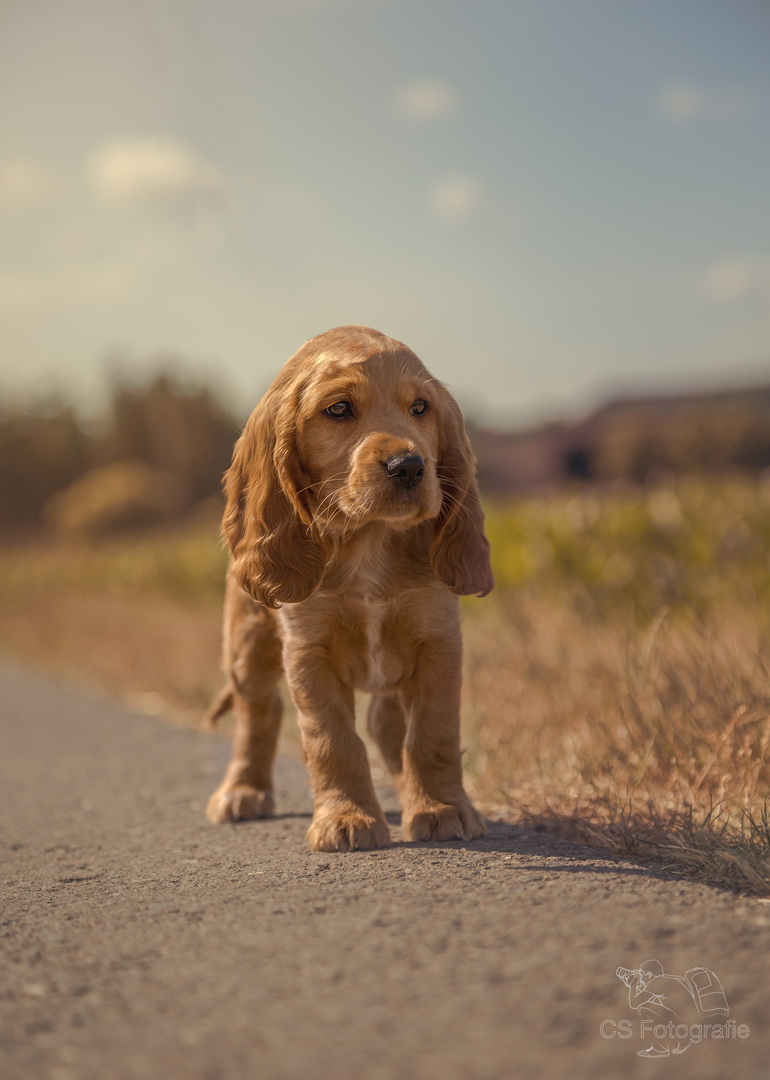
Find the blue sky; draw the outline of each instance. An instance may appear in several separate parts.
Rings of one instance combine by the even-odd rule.
[[[57,391],[95,409],[116,372],[139,379],[165,356],[179,356],[178,371],[219,384],[240,413],[247,412],[286,358],[314,333],[344,322],[364,322],[407,342],[479,422],[503,426],[580,413],[615,392],[770,381],[770,6],[763,0],[204,0],[5,0],[0,5],[0,394],[15,400]]]

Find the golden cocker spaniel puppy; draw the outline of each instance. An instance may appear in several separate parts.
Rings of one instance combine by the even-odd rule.
[[[416,841],[480,838],[485,823],[463,789],[459,727],[462,652],[458,595],[486,595],[494,585],[474,471],[474,462],[458,405],[406,346],[372,329],[348,325],[311,339],[289,360],[247,422],[225,477],[226,508],[222,527],[232,555],[225,604],[224,651],[228,683],[208,714],[212,721],[232,707],[237,717],[232,759],[222,783],[208,801],[207,816],[213,823],[270,816],[274,810],[272,772],[282,708],[277,683],[284,673],[297,711],[303,748],[314,791],[314,816],[307,835],[310,850],[343,851],[389,845],[389,828],[374,792],[364,744],[354,730],[354,690],[371,692],[367,726],[395,779],[407,836]]]

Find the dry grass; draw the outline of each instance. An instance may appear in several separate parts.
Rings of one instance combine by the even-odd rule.
[[[702,878],[770,895],[770,835],[767,828],[770,722],[770,482],[737,475],[718,480],[689,477],[648,489],[624,486],[522,501],[492,514],[489,525],[500,588],[489,601],[467,603],[465,726],[470,770],[482,795],[523,819],[570,835],[614,853],[650,858]]]
[[[219,668],[223,583],[226,558],[216,541],[216,525],[207,523],[181,532],[147,534],[128,540],[92,547],[51,544],[0,549],[0,651],[23,662],[87,687],[118,696],[144,711],[170,714],[178,721],[195,725],[221,683]]]
[[[474,606],[466,621],[465,725],[468,767],[487,803],[529,821],[617,854],[652,857],[699,877],[770,893],[770,848],[766,826],[766,797],[770,784],[770,651],[756,624],[741,613],[703,623],[662,612],[647,628],[615,623],[565,607],[557,609],[524,592],[493,601],[484,612]]]
[[[648,860],[708,880],[770,896],[770,830],[765,800],[769,788],[770,694],[770,490],[767,484],[738,478],[718,484],[691,480],[659,489],[577,493],[521,503],[490,514],[489,522],[499,588],[489,599],[465,602],[466,668],[463,717],[466,767],[477,797],[487,809],[552,829],[614,854]],[[180,533],[147,536],[90,549],[57,547],[0,551],[0,648],[8,655],[128,699],[134,705],[195,724],[219,684],[219,625],[225,557],[217,543],[215,524],[208,522]]]
[[[15,602],[5,598],[1,605],[0,648],[5,654],[62,679],[120,698],[141,711],[166,714],[188,725],[196,725],[222,682],[217,666],[221,636],[221,613],[215,606],[196,610],[170,598],[60,593],[46,595],[39,593]]]

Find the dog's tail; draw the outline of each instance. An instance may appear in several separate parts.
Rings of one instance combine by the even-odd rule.
[[[232,709],[234,702],[234,691],[232,686],[229,682],[221,690],[210,707],[205,716],[206,725],[211,728],[215,727],[219,718]]]

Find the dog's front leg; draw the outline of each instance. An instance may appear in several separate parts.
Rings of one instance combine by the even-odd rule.
[[[472,840],[486,833],[484,819],[472,804],[463,787],[460,741],[460,701],[462,649],[459,628],[457,633],[423,642],[412,676],[401,693],[407,716],[407,727],[402,754],[403,766],[399,790],[402,805],[404,830],[412,841]]]
[[[311,850],[332,851],[363,850],[388,846],[391,842],[388,826],[374,792],[365,746],[355,731],[354,698],[353,689],[342,681],[321,648],[293,643],[284,650],[284,663],[291,694],[297,710],[303,749],[314,793],[314,817],[308,832],[308,843]]]

